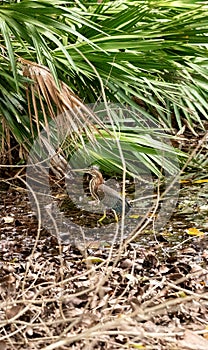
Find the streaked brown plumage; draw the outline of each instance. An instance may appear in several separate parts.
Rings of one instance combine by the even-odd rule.
[[[115,190],[109,186],[105,185],[103,177],[101,173],[101,172],[94,168],[90,168],[92,169],[87,169],[86,172],[90,174],[92,177],[89,183],[89,187],[91,195],[96,201],[100,202],[104,205],[105,209],[110,209],[114,210],[117,214],[121,215],[122,214],[123,200],[122,196]],[[126,198],[125,200],[125,213],[127,213],[130,209],[130,205]]]

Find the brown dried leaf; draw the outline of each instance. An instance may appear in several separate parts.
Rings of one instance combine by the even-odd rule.
[[[179,340],[178,343],[179,346],[181,350],[183,349],[192,350],[207,350],[208,348],[208,340],[207,340],[201,336],[191,331],[187,330],[186,329],[183,340]]]
[[[10,308],[7,308],[5,312],[6,318],[9,319],[13,318],[14,317],[19,313],[22,308],[22,306],[21,305],[17,305]]]
[[[0,341],[0,350],[7,350],[8,348],[6,342],[2,341]]]

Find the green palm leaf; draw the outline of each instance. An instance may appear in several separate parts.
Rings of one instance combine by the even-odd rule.
[[[49,105],[53,103],[53,115],[58,107],[51,91],[40,77],[30,75],[33,69],[23,76],[25,65],[19,63],[29,61],[28,67],[39,64],[39,74],[45,66],[53,77],[46,81],[56,92],[57,97],[61,88],[65,87],[81,98],[85,104],[105,100],[133,105],[151,120],[172,129],[173,114],[179,128],[184,127],[184,119],[193,132],[196,123],[203,128],[203,119],[207,119],[207,75],[207,55],[208,15],[206,2],[190,1],[103,1],[98,4],[93,1],[69,1],[55,0],[51,1],[23,0],[16,2],[3,1],[0,6],[0,41],[2,69],[0,71],[2,84],[1,95],[1,117],[5,126],[19,142],[26,144],[40,132],[42,126],[50,120]],[[92,140],[94,133],[92,125],[96,124],[102,128],[102,120],[94,119],[85,131],[88,138]],[[80,119],[76,120],[72,134],[80,125]],[[26,95],[30,96],[29,113]],[[32,92],[35,96],[31,100]],[[36,82],[36,88],[32,85]]]

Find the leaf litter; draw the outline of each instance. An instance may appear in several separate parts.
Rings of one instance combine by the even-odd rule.
[[[93,244],[82,248],[71,245],[60,245],[55,237],[42,228],[37,242],[37,221],[30,208],[26,194],[11,188],[6,193],[2,193],[0,201],[1,216],[0,221],[0,299],[0,349],[43,349],[47,350],[60,349],[126,349],[183,350],[194,349],[203,350],[208,349],[208,263],[207,235],[204,215],[192,205],[192,212],[184,213],[191,202],[187,203],[183,200],[178,206],[175,216],[157,237],[149,231],[145,232],[134,242],[122,247],[117,245],[113,247]],[[186,230],[190,228],[203,231],[203,235],[189,235]],[[186,187],[181,193],[187,198]],[[207,184],[196,184],[201,188]],[[200,215],[204,216],[200,226]],[[204,202],[197,205],[204,206]]]

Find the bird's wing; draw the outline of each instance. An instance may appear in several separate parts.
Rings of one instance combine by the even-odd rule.
[[[102,201],[101,202],[105,207],[113,209],[118,213],[121,213],[123,205],[122,206],[123,197],[117,191],[110,187],[104,184],[102,184],[99,186],[99,190],[100,190],[104,193],[104,197]],[[128,210],[129,212],[130,206],[128,202],[126,198],[125,200],[125,211],[127,214]]]
[[[118,201],[118,199],[122,200],[122,197],[117,191],[110,187],[104,184],[102,184],[99,186],[99,190],[101,190],[106,196],[117,199]]]

